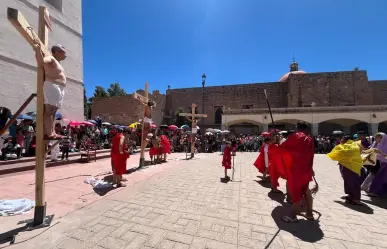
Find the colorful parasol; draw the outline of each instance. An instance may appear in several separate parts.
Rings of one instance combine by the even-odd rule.
[[[140,122],[135,122],[131,124],[127,127],[132,128],[137,128],[138,125],[142,125],[141,124]]]

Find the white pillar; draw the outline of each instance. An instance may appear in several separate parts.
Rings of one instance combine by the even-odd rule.
[[[318,132],[319,124],[317,123],[313,123],[311,128],[313,128],[311,130],[312,136],[318,136]]]
[[[269,125],[267,124],[262,124],[260,128],[261,128],[263,129],[259,131],[261,132],[268,132],[269,130]]]
[[[378,131],[379,124],[377,123],[369,123],[368,126],[368,132],[369,134],[367,135],[371,135],[374,136]]]
[[[343,131],[345,135],[352,135],[350,134],[351,132],[350,128],[352,127],[349,126],[343,126]]]

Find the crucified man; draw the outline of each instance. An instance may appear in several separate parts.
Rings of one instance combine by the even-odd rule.
[[[143,139],[146,139],[150,129],[150,127],[153,121],[152,120],[151,113],[152,115],[152,107],[156,106],[155,105],[155,102],[151,101],[147,101],[149,102],[140,102],[145,106],[144,113],[144,120],[143,118],[144,127],[142,128],[143,132]]]
[[[44,56],[37,42],[34,48],[36,53],[36,57],[38,65],[39,66],[43,65],[45,74],[45,79],[43,88],[44,96],[44,140],[57,140],[63,138],[63,136],[56,134],[54,127],[55,117],[56,113],[58,109],[62,108],[64,95],[64,89],[66,86],[66,78],[64,70],[60,62],[66,58],[66,52],[63,46],[58,44],[53,46],[51,50],[52,55]]]

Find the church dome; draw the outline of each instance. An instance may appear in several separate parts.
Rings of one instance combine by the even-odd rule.
[[[290,74],[307,74],[306,72],[301,70],[296,70],[298,71],[292,71],[287,73],[280,78],[279,82],[286,82]]]

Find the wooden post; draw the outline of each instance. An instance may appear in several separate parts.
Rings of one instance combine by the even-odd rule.
[[[145,164],[145,155],[146,141],[146,137],[144,137],[144,130],[145,118],[145,113],[148,103],[149,100],[148,95],[148,91],[149,85],[147,82],[145,85],[145,96],[142,96],[137,93],[134,93],[133,96],[135,98],[142,102],[142,103],[144,106],[144,113],[142,121],[141,146],[140,156],[139,167],[143,167]]]
[[[43,224],[46,215],[45,190],[45,158],[46,160],[45,141],[43,140],[44,134],[44,95],[43,90],[44,78],[45,78],[43,65],[38,67],[37,74],[37,109],[36,116],[36,148],[35,189],[35,196],[36,204],[34,218],[34,226],[38,225]],[[48,44],[48,31],[45,20],[44,16],[46,11],[47,11],[45,7],[39,6],[39,18],[38,35],[40,40],[46,48]]]
[[[36,206],[35,208],[33,225],[36,226],[43,224],[46,214],[46,204],[44,200],[44,188],[45,176],[44,178],[46,152],[45,149],[45,143],[43,139],[44,135],[44,126],[43,122],[44,108],[44,96],[43,92],[44,76],[45,78],[43,64],[37,68],[37,89],[36,96],[37,94],[36,123],[36,153],[35,198]],[[48,42],[48,31],[47,27],[50,27],[49,14],[45,6],[39,6],[38,37],[21,13],[17,9],[9,8],[7,10],[7,18],[31,46],[39,45],[41,51],[44,56],[52,55],[47,48]]]
[[[197,131],[197,119],[195,119],[199,117],[203,118],[207,118],[207,114],[195,114],[195,109],[197,106],[197,105],[193,103],[191,106],[191,113],[179,113],[179,116],[191,117],[191,119],[189,119],[191,122],[192,123],[191,128],[191,158],[195,157],[194,156],[195,148],[195,139]]]

